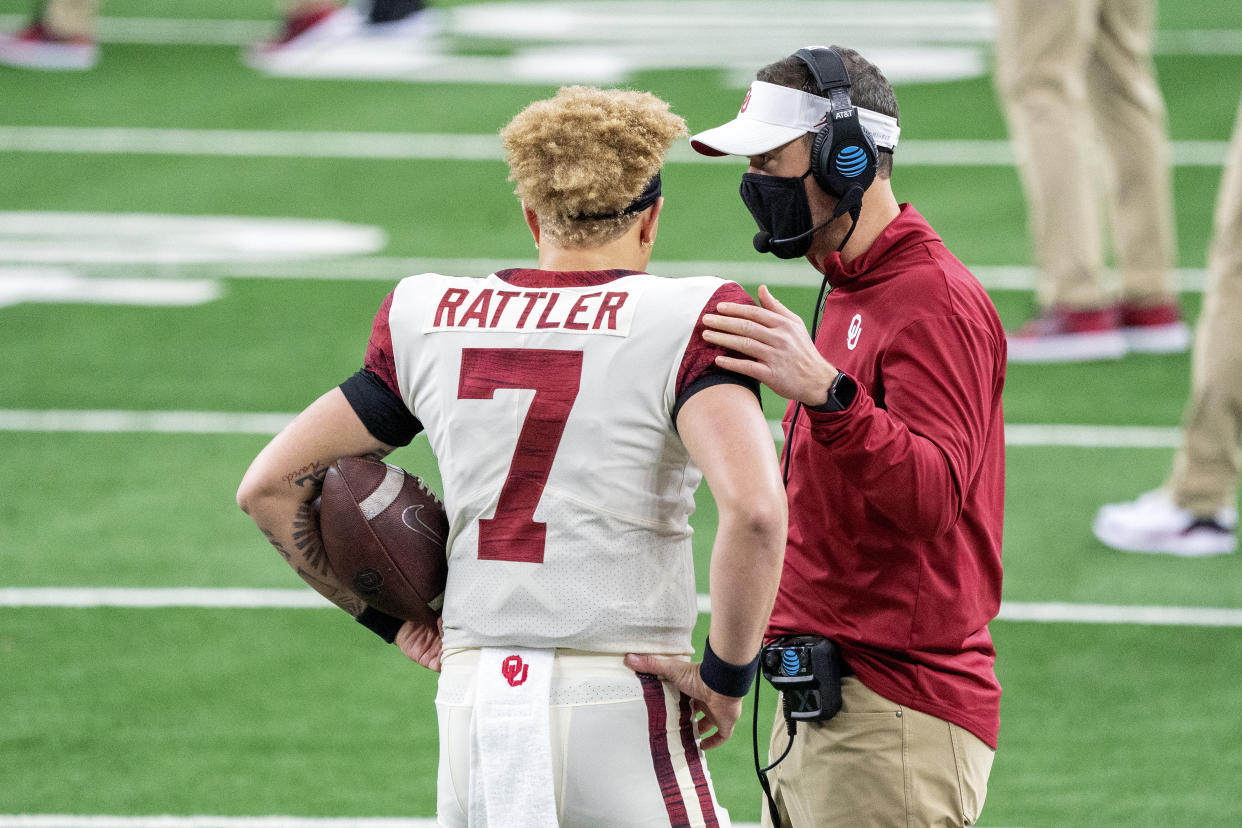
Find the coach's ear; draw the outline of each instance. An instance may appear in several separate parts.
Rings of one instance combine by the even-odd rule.
[[[537,214],[522,202],[522,210],[525,221],[532,234],[537,248],[540,242],[540,226]]]

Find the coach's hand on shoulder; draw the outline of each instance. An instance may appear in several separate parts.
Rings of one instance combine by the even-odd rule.
[[[440,617],[435,628],[407,621],[399,629],[396,636],[395,643],[407,657],[423,666],[436,672],[440,672],[443,636],[443,621]]]
[[[801,317],[779,302],[764,285],[759,287],[759,306],[721,302],[714,313],[703,315],[704,330],[702,336],[706,342],[733,350],[746,358],[721,355],[714,360],[719,367],[755,378],[783,398],[818,406],[827,400],[827,390],[838,372],[818,351]]]
[[[629,654],[625,656],[625,665],[639,673],[648,673],[672,684],[681,692],[690,697],[696,717],[696,734],[701,737],[701,746],[705,751],[719,746],[729,739],[742,712],[742,699],[723,695],[710,690],[701,679],[699,663],[668,657],[640,654]],[[715,732],[703,737],[714,728]]]

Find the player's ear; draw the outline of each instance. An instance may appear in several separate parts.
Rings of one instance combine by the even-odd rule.
[[[540,240],[540,229],[539,220],[537,214],[522,202],[522,210],[525,221],[533,236],[537,247]]]
[[[640,242],[647,245],[653,244],[657,236],[659,215],[663,207],[664,197],[659,197],[655,203],[644,212],[640,220]]]

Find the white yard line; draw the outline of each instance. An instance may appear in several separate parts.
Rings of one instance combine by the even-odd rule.
[[[291,413],[258,413],[191,411],[58,410],[0,409],[0,432],[161,433],[190,434],[254,434],[271,435],[281,430],[295,415]],[[1177,447],[1182,431],[1175,427],[1022,424],[1007,424],[1006,443],[1011,446],[1058,446],[1092,448],[1144,448],[1159,449]],[[780,421],[770,420],[769,425],[777,439],[781,438]]]
[[[52,587],[44,588],[2,587],[0,591],[0,606],[12,607],[87,608],[113,607],[127,608],[289,609],[313,609],[330,608],[335,606],[311,589],[201,588]]]
[[[1180,444],[1181,430],[1176,427],[1015,424],[1005,424],[1006,446],[1038,447],[1045,446],[1101,448],[1175,448]]]
[[[170,815],[148,816],[31,814],[0,815],[0,828],[435,828],[437,821],[431,818],[335,817],[251,816]]]
[[[5,243],[17,235],[6,228],[0,214],[0,302],[7,292],[15,294],[20,285],[29,283],[29,276],[56,278],[58,273],[88,278],[118,280],[144,279],[153,281],[197,278],[396,282],[409,275],[431,272],[452,275],[483,275],[514,267],[535,267],[535,260],[478,258],[405,257],[376,256],[311,259],[290,255],[289,259],[272,261],[185,261],[174,263],[149,261],[134,253],[129,261],[80,261],[65,253],[66,262],[31,264],[27,258],[5,254]],[[752,261],[663,260],[658,257],[651,264],[650,272],[671,277],[713,275],[753,287],[763,283],[771,287],[818,287],[822,278],[803,261],[756,260]],[[969,268],[986,290],[1030,291],[1037,286],[1037,271],[1031,266],[976,265]],[[1177,290],[1190,293],[1203,292],[1207,272],[1200,268],[1180,268],[1175,270]],[[76,241],[77,251],[85,248],[80,239]],[[67,243],[61,250],[71,250]]]
[[[273,37],[281,26],[274,17],[269,20],[196,19],[176,18],[113,17],[105,16],[97,19],[99,42],[156,45],[245,46]],[[25,26],[29,18],[24,15],[0,15],[0,30],[8,32]]]
[[[530,260],[368,256],[310,261],[243,262],[211,263],[186,268],[186,273],[215,275],[221,278],[248,278],[327,280],[370,280],[395,282],[409,275],[428,272],[455,275],[483,275],[510,268],[535,265],[534,258]],[[650,272],[671,277],[713,275],[743,284],[818,288],[822,277],[803,261],[758,259],[752,261],[662,260],[657,256],[652,262]],[[1037,270],[1030,266],[976,265],[969,269],[987,290],[1033,290],[1037,285]],[[85,267],[93,274],[123,273],[129,275],[140,273],[156,278],[170,275],[167,266],[92,264]],[[1207,272],[1201,268],[1177,268],[1175,272],[1177,288],[1183,292],[1202,292]],[[0,241],[4,230],[0,225]]]
[[[0,608],[56,608],[73,609],[109,607],[139,609],[184,608],[229,609],[326,609],[334,606],[310,589],[194,588],[54,587],[0,587]],[[1242,627],[1242,609],[1165,606],[1082,604],[1059,602],[1003,602],[998,617],[1002,621],[1050,623],[1109,624],[1136,624],[1162,626],[1219,627]],[[710,597],[701,593],[696,599],[700,613],[710,613]]]
[[[1165,606],[1140,606],[1089,604],[1076,604],[1061,602],[1002,602],[998,619],[1003,621],[1096,624],[1130,624],[1160,626],[1231,627],[1242,627],[1242,609]]]
[[[858,4],[821,4],[837,13],[826,14],[806,3],[795,25],[816,26],[826,19],[841,20],[852,25],[851,34],[867,31],[858,24],[882,25],[885,31],[896,31],[903,40],[943,41],[950,43],[991,42],[994,23],[989,6],[980,2],[924,4],[922,15],[912,17],[913,4],[906,3],[893,15],[884,15],[882,9],[862,15]],[[98,21],[100,42],[163,45],[246,46],[274,35],[280,24],[274,19],[206,19],[102,16]],[[747,14],[745,8],[729,9],[726,3],[714,0],[711,17],[702,13],[674,14],[667,12],[628,21],[669,36],[690,39],[702,34],[707,23],[725,30],[741,30],[754,37],[753,17]],[[1188,29],[1157,32],[1155,47],[1157,54],[1242,55],[1242,35],[1230,29]],[[9,31],[26,25],[26,14],[0,14],[0,30]],[[549,36],[608,37],[609,32],[551,30]],[[460,15],[470,22],[470,7],[450,10],[449,29],[453,29],[455,17]],[[587,16],[581,22],[590,26],[601,18]],[[856,38],[846,37],[842,41],[851,42]]]
[[[256,434],[273,435],[282,429],[296,415],[276,413],[244,413],[189,411],[58,410],[0,410],[0,431],[136,433],[221,434]]]
[[[504,161],[498,135],[479,134],[180,129],[114,127],[0,126],[0,151],[45,153],[122,154],[319,158],[366,160],[431,160]],[[898,163],[903,166],[1013,166],[1014,158],[1009,140],[928,140],[908,139],[901,141]],[[1171,146],[1175,166],[1222,166],[1228,149],[1227,141],[1174,141]],[[669,163],[730,163],[694,153],[688,145],[678,144],[669,154]]]
[[[498,135],[415,133],[266,131],[260,130],[165,129],[118,127],[72,127],[0,126],[0,151],[106,154],[140,154],[322,158],[338,158],[362,160],[442,160],[503,161],[503,155]]]
[[[0,828],[436,828],[438,822],[433,818],[346,817],[240,816],[177,815],[143,816],[28,814],[0,814]],[[734,828],[759,828],[759,823],[733,821]]]

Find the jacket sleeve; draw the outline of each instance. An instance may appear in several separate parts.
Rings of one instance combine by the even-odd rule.
[[[903,329],[881,356],[882,406],[873,396],[878,390],[861,388],[846,411],[831,413],[806,410],[813,437],[827,447],[842,476],[860,491],[869,504],[902,531],[920,538],[935,538],[950,530],[959,519],[965,497],[975,480],[981,464],[994,409],[1000,404],[1003,370],[998,344],[986,331],[957,316],[920,320]]]

